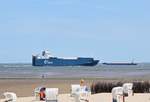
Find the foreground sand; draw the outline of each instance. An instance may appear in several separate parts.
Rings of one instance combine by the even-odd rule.
[[[31,79],[19,78],[13,79],[15,78],[11,78],[9,79],[0,79],[0,98],[4,98],[2,97],[2,93],[3,93],[7,91],[14,92],[18,95],[16,96],[22,97],[26,97],[35,95],[34,94],[34,90],[36,87],[43,86],[51,88],[59,88],[59,94],[71,93],[70,92],[71,88],[71,84],[79,84],[81,78],[56,78],[40,79],[41,78],[37,79]],[[104,81],[109,81],[113,82],[115,81],[122,80],[120,81],[127,80],[132,81],[132,79],[115,79],[93,78],[84,78],[87,86],[90,87],[93,82]],[[142,80],[144,80],[143,78]]]
[[[71,98],[69,94],[65,94],[67,93],[70,93],[71,88],[71,84],[79,84],[81,78],[58,78],[40,79],[22,79],[19,78],[15,79],[0,79],[0,102],[4,102],[3,101],[2,99],[4,98],[2,94],[7,91],[11,92],[15,92],[16,93],[18,97],[18,101],[16,102],[37,102],[39,101],[35,101],[34,94],[34,90],[36,87],[43,86],[50,88],[59,88],[59,94],[58,99],[59,101],[57,102],[73,102],[75,101]],[[101,93],[99,94],[91,95],[89,98],[90,102],[112,102],[112,98],[111,93]],[[135,94],[134,96],[126,98],[126,101],[124,102],[150,102],[150,93],[148,94]],[[102,81],[112,81],[110,82],[118,81],[118,79],[112,79],[94,78],[84,78],[87,85],[87,86],[91,87],[90,86],[93,82]],[[120,80],[123,81],[123,79]],[[131,78],[130,81],[132,81]],[[127,80],[126,78],[125,80]]]
[[[80,80],[81,79],[75,79],[71,78],[67,79],[58,78],[54,79],[56,78],[53,78],[49,79],[0,79],[0,98],[2,98],[2,95],[1,94],[7,91],[14,92],[20,97],[21,95],[21,97],[32,96],[34,95],[34,90],[36,87],[43,86],[50,88],[59,88],[59,92],[60,94],[69,93],[71,88],[71,84],[79,84]],[[91,83],[92,85],[93,80],[91,79],[87,79],[86,82],[86,84],[90,87]]]
[[[89,102],[112,102],[112,97],[111,93],[99,93],[101,94],[96,94],[89,96]],[[150,94],[135,94],[134,96],[130,96],[125,98],[125,102],[150,102]],[[72,97],[71,98],[69,94],[60,94],[58,97],[58,102],[74,102],[74,99]],[[42,101],[36,101],[34,97],[33,96],[31,97],[19,97],[17,101],[18,102],[44,102]],[[1,100],[0,101],[0,102],[4,102],[4,99],[3,99]]]

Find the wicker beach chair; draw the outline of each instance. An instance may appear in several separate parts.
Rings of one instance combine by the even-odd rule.
[[[125,96],[132,96],[133,94],[133,89],[132,91],[133,85],[133,83],[124,83],[123,86],[123,92]]]
[[[113,102],[124,102],[123,89],[123,87],[114,87],[112,90],[112,94]]]
[[[11,92],[6,92],[3,94],[5,97],[5,102],[16,102],[17,101],[17,97],[15,93]]]
[[[88,102],[89,95],[92,93],[87,89],[87,86],[81,86],[78,84],[74,84],[72,85],[71,86],[71,96],[74,97],[75,101],[76,102]]]
[[[80,85],[78,84],[72,84],[71,87],[71,95],[72,97],[77,94],[80,90]]]
[[[46,95],[45,100],[47,102],[57,102],[58,100],[57,96],[58,98],[58,88],[46,88],[45,95]]]

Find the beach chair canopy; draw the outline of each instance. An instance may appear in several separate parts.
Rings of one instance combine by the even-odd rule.
[[[133,83],[124,83],[123,86],[123,90],[124,96],[133,96],[133,92],[132,87],[133,89]]]
[[[51,101],[56,101],[57,102],[58,90],[58,88],[46,88],[46,92],[45,90],[46,99],[45,97],[46,102]]]
[[[34,92],[37,93],[41,93],[39,92],[46,89],[46,88],[42,86],[35,88]]]
[[[123,86],[124,89],[132,90],[133,87],[133,83],[124,83]]]
[[[16,102],[17,101],[17,97],[15,93],[11,92],[5,92],[3,95],[5,96],[5,100],[9,102]]]

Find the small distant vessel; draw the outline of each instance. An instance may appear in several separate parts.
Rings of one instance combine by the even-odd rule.
[[[94,66],[98,64],[99,60],[94,60],[94,58],[83,57],[69,58],[60,58],[51,56],[50,52],[48,51],[43,51],[42,54],[42,56],[38,55],[33,55],[32,58],[32,65],[35,66]]]
[[[101,64],[108,65],[137,65],[137,63],[132,63],[134,62],[128,63],[105,63],[107,62]]]

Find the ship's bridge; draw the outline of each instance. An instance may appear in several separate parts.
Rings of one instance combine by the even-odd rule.
[[[43,51],[42,50],[42,55],[44,58],[48,58],[53,57],[49,51],[47,50]]]

